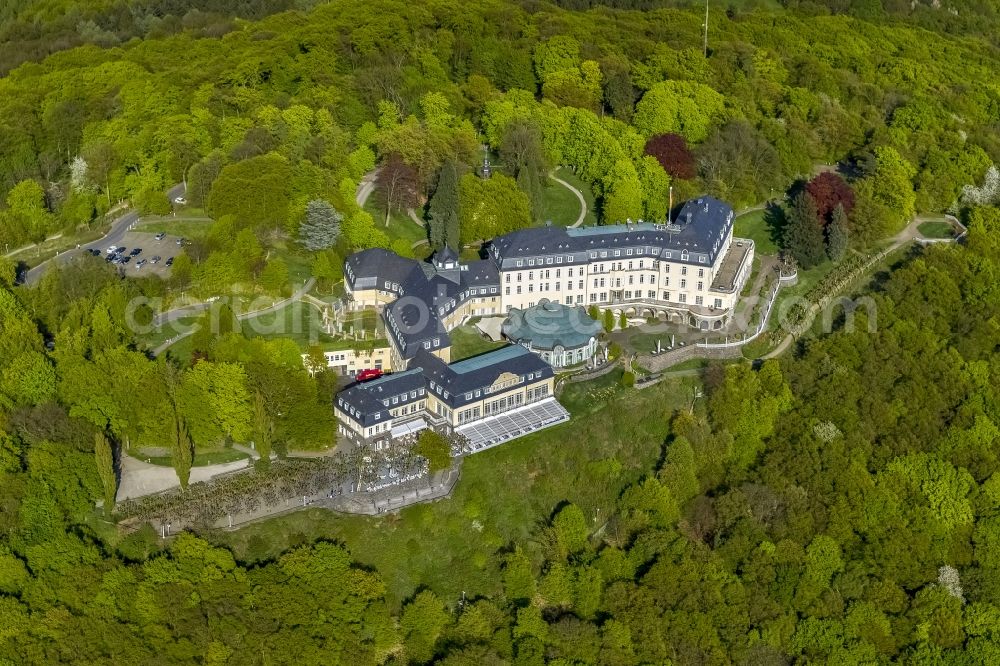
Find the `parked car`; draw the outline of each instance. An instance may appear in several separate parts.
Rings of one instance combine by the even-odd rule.
[[[107,248],[106,251],[107,254],[111,254],[119,250],[119,246],[112,245]]]
[[[131,260],[131,256],[124,256],[122,257],[121,257],[118,263],[124,264],[128,264]]]
[[[186,204],[186,199],[183,197],[176,197],[173,202],[179,205],[182,205]]]
[[[156,234],[155,239],[156,241],[160,241],[164,239],[167,233],[163,232],[158,232],[160,233]]]
[[[93,248],[89,248],[85,251],[89,254],[96,257],[101,255],[101,251],[99,249]]]
[[[161,260],[161,257],[158,255],[152,257],[149,261],[149,263],[154,264],[155,264]]]
[[[142,253],[142,249],[140,248],[135,248],[128,254],[133,257],[137,256]]]
[[[357,373],[356,377],[355,377],[358,382],[362,382],[366,381],[380,377],[384,373],[379,369],[366,369]]]
[[[123,246],[117,246],[113,252],[113,254],[118,255],[119,255],[125,252],[127,248]]]
[[[165,264],[167,267],[171,267],[173,265],[174,257],[170,257],[166,260]]]
[[[176,241],[176,245],[180,246],[183,245],[185,239],[183,238],[178,238]]]
[[[141,260],[137,261],[135,266],[137,270],[147,263],[147,260],[143,259],[139,259]]]

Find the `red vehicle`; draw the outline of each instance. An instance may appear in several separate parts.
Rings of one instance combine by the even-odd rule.
[[[379,369],[366,369],[357,373],[355,378],[357,382],[362,382],[380,377],[384,373]]]

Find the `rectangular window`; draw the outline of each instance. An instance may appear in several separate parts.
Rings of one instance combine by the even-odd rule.
[[[718,298],[714,299],[714,307],[717,308],[721,308],[722,306],[722,299]]]
[[[681,270],[681,274],[683,275],[687,275],[687,268],[686,266],[682,266]]]
[[[703,284],[703,282],[699,281],[697,284],[697,289],[698,291],[702,291],[704,289]]]
[[[572,305],[573,298],[571,297],[573,296],[569,296],[565,297],[565,304],[568,305]]]
[[[650,289],[647,293],[647,298],[652,299],[650,300],[655,299],[655,291]]]
[[[663,300],[665,301],[669,301],[670,299],[670,292],[668,291],[663,291]]]
[[[680,287],[681,289],[685,289],[686,287],[686,279],[681,279],[680,283]]]
[[[679,302],[682,303],[686,303],[686,295],[685,293],[681,293],[679,296]]]
[[[580,280],[578,284],[578,288],[582,290],[583,288],[584,290],[584,281],[582,280]]]
[[[698,270],[698,277],[700,278],[704,277],[704,269],[700,268]]]
[[[529,293],[533,293],[533,288],[534,284],[533,283],[529,283],[528,286],[528,291]]]
[[[600,295],[600,300],[603,302],[607,300],[607,293],[605,292],[601,292]]]
[[[522,292],[522,288],[519,284],[516,288],[516,292],[517,294],[521,294]]]
[[[510,295],[511,291],[510,287],[509,286],[505,288],[505,295]]]
[[[521,260],[517,260],[516,262],[516,266],[518,267],[522,267],[523,265],[523,261]]]
[[[597,300],[597,295],[596,293],[592,293],[589,295],[589,299],[591,303],[595,303]]]
[[[507,282],[507,283],[511,282],[511,277],[509,273],[505,275],[505,282]]]
[[[555,277],[558,278],[560,277],[561,269],[556,269],[555,273]]]
[[[703,297],[701,296],[696,296],[696,305],[702,305],[703,303]]]
[[[578,294],[576,297],[576,303],[580,304],[583,303],[583,296],[582,294]]]
[[[555,290],[558,291],[560,290],[560,282],[556,282],[555,285]]]

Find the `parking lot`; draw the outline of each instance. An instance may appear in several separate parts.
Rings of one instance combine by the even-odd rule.
[[[170,275],[170,267],[166,265],[168,261],[182,252],[182,246],[177,242],[181,240],[178,236],[164,234],[162,238],[158,239],[158,234],[135,231],[131,231],[126,233],[116,246],[126,248],[118,255],[131,257],[127,263],[120,263],[115,266],[120,269],[128,276],[139,276],[151,274],[164,278]],[[109,246],[100,248],[100,259],[107,259]]]

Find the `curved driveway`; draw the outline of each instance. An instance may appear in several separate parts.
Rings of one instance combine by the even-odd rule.
[[[65,251],[31,269],[24,273],[23,284],[30,286],[37,283],[48,268],[54,262],[63,265],[82,254],[89,249],[102,249],[110,245],[115,245],[119,243],[132,225],[139,220],[139,214],[135,212],[130,212],[118,218],[112,222],[110,231],[102,238],[82,245],[75,249]],[[172,202],[177,197],[182,195],[185,189],[183,184],[176,184],[166,192],[168,199]]]

